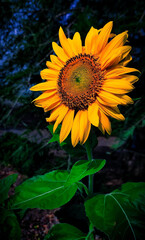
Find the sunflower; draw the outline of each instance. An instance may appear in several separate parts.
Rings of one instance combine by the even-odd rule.
[[[72,145],[76,146],[80,141],[81,145],[85,143],[89,135],[91,127],[91,124],[100,129],[104,133],[111,134],[111,124],[109,118],[110,117],[116,118],[118,120],[124,120],[125,118],[120,112],[117,106],[120,105],[132,104],[133,101],[126,93],[130,92],[133,88],[132,84],[138,80],[139,78],[129,73],[137,71],[136,69],[127,67],[125,66],[133,59],[130,55],[131,47],[127,45],[123,46],[127,41],[128,35],[127,31],[117,35],[111,33],[113,22],[111,21],[106,24],[102,29],[98,30],[93,27],[90,29],[86,37],[84,46],[82,46],[81,36],[78,32],[75,33],[72,39],[66,37],[62,28],[59,29],[59,38],[61,46],[54,42],[51,44],[56,55],[50,55],[50,61],[45,62],[48,68],[41,71],[41,78],[46,81],[33,86],[30,90],[35,91],[42,91],[43,93],[34,100],[36,106],[43,108],[45,112],[52,110],[51,111],[50,117],[45,119],[48,122],[54,122],[53,132],[57,129],[58,125],[62,122],[60,134],[60,143],[64,141],[71,132],[71,137]]]

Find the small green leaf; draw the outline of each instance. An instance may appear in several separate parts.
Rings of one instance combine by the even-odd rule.
[[[66,144],[65,142],[60,143],[59,139],[60,131],[60,124],[58,127],[55,133],[53,133],[53,125],[51,125],[47,126],[47,127],[51,133],[52,134],[52,138],[50,139],[48,143],[58,142],[60,146],[62,146]]]
[[[91,161],[85,160],[81,160],[75,163],[72,168],[68,178],[66,184],[74,183],[77,182],[86,176],[91,175],[101,170],[104,166],[106,162],[106,160],[96,159],[95,159]]]
[[[77,185],[75,184],[71,184],[67,186],[64,186],[68,177],[68,172],[66,171],[61,171],[57,170],[46,174],[45,175],[37,176],[27,180],[15,189],[16,193],[12,199],[9,204],[11,208],[17,209],[20,208],[24,209],[29,208],[51,209],[57,208],[63,205],[69,201],[74,195],[77,190]]]
[[[133,101],[136,101],[141,100],[141,97],[137,98],[133,98]]]
[[[87,215],[89,219],[96,228],[108,235],[109,239],[114,240],[129,240],[127,239],[136,240],[144,239],[143,238],[145,232],[144,228],[145,216],[145,183],[127,183],[123,185],[121,190],[118,189],[108,194],[100,194],[86,201],[85,206]]]
[[[60,135],[57,134],[53,135],[51,139],[50,139],[48,143],[59,142],[59,136]]]
[[[17,218],[13,212],[6,209],[0,209],[0,235],[2,238],[2,239],[19,240],[21,239],[21,231]]]
[[[53,125],[48,125],[47,127],[52,135],[53,135]]]
[[[81,182],[77,182],[78,188],[78,189],[82,194],[82,189],[84,189],[87,195],[89,194],[88,187],[87,189],[86,185]]]
[[[52,228],[46,236],[45,236],[44,240],[84,240],[85,238],[85,234],[75,227],[69,224],[61,223],[63,224],[58,224],[53,227]]]
[[[0,180],[0,203],[4,202],[8,197],[8,193],[10,188],[13,183],[15,183],[15,182],[17,178],[18,174],[13,174],[11,175],[10,175]]]

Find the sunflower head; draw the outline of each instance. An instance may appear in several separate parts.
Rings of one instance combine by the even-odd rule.
[[[45,119],[48,122],[54,122],[53,132],[62,121],[62,124],[60,134],[60,142],[64,141],[71,131],[72,146],[75,146],[79,143],[84,144],[90,134],[91,124],[97,127],[104,133],[111,134],[111,124],[109,118],[110,116],[119,120],[124,120],[124,116],[120,112],[118,108],[120,104],[124,105],[133,103],[132,99],[126,94],[133,89],[133,83],[137,81],[138,77],[129,73],[137,71],[137,69],[125,67],[132,59],[131,54],[130,56],[131,47],[126,44],[128,33],[126,31],[117,35],[111,33],[113,22],[109,22],[100,30],[91,27],[85,39],[84,45],[83,46],[80,35],[77,31],[71,39],[66,37],[61,26],[59,30],[59,38],[61,46],[54,42],[51,44],[56,55],[50,55],[50,61],[46,61],[47,68],[41,71],[41,78],[46,81],[36,85],[31,88],[32,91],[42,91],[43,93],[34,100],[36,106],[43,108],[45,112],[52,110],[51,111],[50,117]]]

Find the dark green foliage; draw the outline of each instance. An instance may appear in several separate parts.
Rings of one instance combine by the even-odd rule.
[[[5,199],[6,201],[8,198],[8,193],[12,184],[15,183],[15,182],[17,178],[17,174],[13,174],[0,180],[0,218],[0,236],[1,236],[6,240],[20,240],[21,236],[21,230],[16,216],[12,210],[10,210],[6,209]]]
[[[45,147],[41,144],[39,144],[31,142],[25,138],[12,133],[7,133],[7,134],[3,136],[0,140],[1,149],[0,154],[1,163],[5,164],[9,163],[19,171],[24,174],[31,176],[35,174],[43,173],[47,171],[49,168],[53,168],[55,166],[52,166],[52,162],[49,161],[48,147],[49,146]],[[39,159],[43,159],[43,161],[41,160]],[[60,165],[59,161],[58,162]]]
[[[73,240],[81,240],[85,239],[85,234],[80,231],[80,230],[73,226],[68,224],[62,223],[64,224],[58,224],[53,227],[49,232],[49,234],[45,236],[44,240]]]
[[[21,230],[19,224],[19,223],[16,216],[13,212],[6,209],[0,209],[0,217],[1,215],[0,224],[0,236],[4,237],[3,238],[3,239],[8,240],[20,240],[21,238]]]
[[[104,195],[100,194],[86,201],[85,206],[87,215],[95,227],[108,235],[109,239],[114,240],[118,239],[119,240],[124,240],[128,239],[133,240],[137,240],[144,239],[145,229],[144,230],[145,216],[145,183],[127,183],[122,186],[121,190],[117,189],[110,193]]]
[[[8,192],[10,188],[10,187],[16,180],[18,175],[16,174],[12,174],[14,175],[9,175],[9,176],[0,180],[0,203],[3,203],[8,197]]]
[[[21,172],[24,174],[30,175],[34,173],[38,168],[40,165],[40,158],[43,157],[44,161],[44,165],[48,156],[44,150],[41,144],[39,145],[35,143],[32,143],[25,138],[19,137],[18,135],[11,133],[7,133],[7,134],[3,136],[0,140],[1,149],[0,156],[1,160],[5,163],[10,163],[15,167]]]
[[[126,118],[125,122],[118,122],[114,120],[113,121],[112,127],[113,129],[113,134],[120,137],[120,141],[112,147],[115,149],[116,149],[126,143],[128,140],[133,138],[135,129],[139,129],[144,128],[145,124],[145,108],[141,107],[145,105],[145,98],[144,96],[140,98],[136,100],[137,99],[134,99],[135,103],[127,109],[126,113],[124,114]]]

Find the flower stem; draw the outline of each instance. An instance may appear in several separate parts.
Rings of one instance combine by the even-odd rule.
[[[92,161],[93,160],[92,155],[92,150],[91,145],[89,140],[88,138],[85,144],[87,155],[89,161]],[[89,175],[88,184],[88,190],[90,197],[93,193],[93,174],[91,175]],[[87,239],[94,240],[93,234],[94,228],[93,230],[93,226],[90,222],[89,231],[89,233],[87,237]]]
[[[89,161],[90,161],[94,160],[92,158],[92,150],[89,139],[88,139],[85,144],[87,155]],[[89,175],[89,180],[88,185],[89,195],[92,195],[93,193],[93,175]]]

